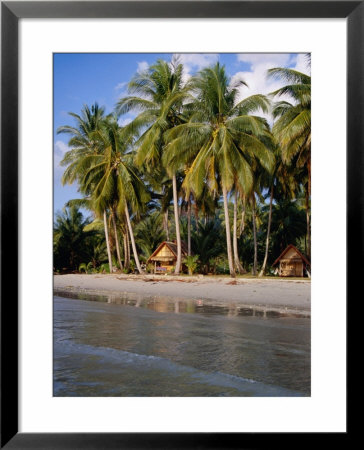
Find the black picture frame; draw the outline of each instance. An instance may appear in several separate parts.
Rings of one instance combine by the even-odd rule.
[[[18,291],[18,260],[19,256],[18,231],[18,22],[21,18],[249,18],[347,18],[347,211],[347,304],[356,292],[356,285],[363,272],[363,263],[353,254],[359,249],[363,250],[362,232],[363,228],[364,178],[363,150],[364,136],[364,1],[232,1],[100,1],[84,2],[10,1],[1,2],[1,263],[1,448],[14,449],[82,449],[197,448],[259,448],[278,443],[282,447],[282,436],[278,433],[121,433],[18,433],[18,426]],[[285,435],[286,445],[295,445],[298,437],[296,433]],[[349,427],[347,433],[335,433],[336,442],[348,437]],[[310,437],[308,433],[300,436],[300,443],[304,443]],[[320,439],[316,433],[315,444]]]

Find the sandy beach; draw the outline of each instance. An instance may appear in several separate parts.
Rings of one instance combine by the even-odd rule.
[[[309,316],[311,308],[311,280],[270,279],[260,279],[239,278],[235,280],[225,277],[205,277],[201,276],[189,277],[179,277],[155,275],[136,275],[114,274],[110,275],[94,274],[68,274],[68,275],[54,275],[54,289],[56,293],[61,291],[80,293],[119,295],[129,293],[148,297],[161,296],[171,300],[182,299],[201,299],[215,305],[221,305],[233,303],[241,307],[253,307],[259,309],[303,314]]]

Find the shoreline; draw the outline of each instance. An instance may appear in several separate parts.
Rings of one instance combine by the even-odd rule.
[[[207,304],[215,306],[225,306],[231,303],[240,308],[248,308],[265,312],[270,311],[282,314],[295,314],[310,318],[311,312],[311,280],[289,280],[280,278],[274,279],[237,278],[233,279],[226,277],[191,276],[137,275],[113,274],[68,274],[66,275],[54,275],[54,292],[59,294],[63,292],[79,294],[119,296],[130,294],[140,297],[163,297],[163,301],[174,301],[191,299],[202,300]]]

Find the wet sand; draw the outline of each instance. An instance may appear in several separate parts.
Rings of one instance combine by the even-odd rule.
[[[261,279],[238,278],[234,280],[227,277],[213,277],[196,276],[190,277],[182,276],[178,277],[159,275],[136,275],[114,274],[110,275],[94,274],[68,274],[68,275],[54,275],[54,288],[55,292],[63,291],[80,293],[101,294],[111,294],[115,295],[129,293],[138,294],[144,296],[165,296],[174,299],[178,298],[185,299],[204,299],[216,305],[222,305],[233,302],[240,306],[252,307],[263,310],[267,308],[274,311],[298,313],[310,315],[311,305],[311,280],[267,279]]]
[[[116,303],[98,300],[94,301],[85,294],[79,294],[83,300],[75,298],[77,294],[68,294],[74,298],[54,296],[54,374],[53,395],[59,397],[228,397],[286,397],[309,396],[311,380],[310,349],[310,320],[305,318],[248,316],[220,311],[193,305],[193,300],[178,301],[180,311],[166,310],[161,302],[146,304],[135,307],[128,302]],[[185,302],[189,308],[183,308]]]

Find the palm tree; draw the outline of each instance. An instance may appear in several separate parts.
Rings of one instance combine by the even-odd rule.
[[[272,208],[274,196],[274,186],[277,182],[279,177],[284,169],[283,163],[280,154],[279,147],[275,145],[275,164],[273,172],[269,173],[265,171],[261,174],[261,190],[267,189],[267,196],[269,196],[269,207],[267,227],[266,241],[265,246],[265,253],[263,263],[261,269],[259,273],[259,277],[262,277],[265,273],[266,268],[268,259],[270,236],[271,220],[272,214]]]
[[[223,237],[220,232],[220,224],[219,220],[211,220],[205,223],[200,222],[198,229],[192,232],[191,241],[192,239],[192,249],[194,253],[199,255],[199,261],[201,269],[204,273],[208,273],[210,270],[210,261],[219,256],[223,250]]]
[[[158,246],[162,242],[165,240],[165,233],[162,224],[161,213],[158,211],[154,211],[149,215],[139,222],[137,226],[135,231],[136,237],[136,241],[139,247],[142,251],[145,259],[148,259],[149,257]]]
[[[247,85],[242,80],[232,86],[223,66],[218,63],[215,66],[203,69],[191,82],[196,98],[189,107],[191,111],[190,118],[187,123],[176,126],[168,132],[168,163],[173,166],[177,166],[186,161],[193,155],[193,162],[188,170],[184,183],[187,193],[191,189],[198,198],[201,193],[205,183],[214,197],[222,192],[224,207],[227,249],[230,275],[234,277],[235,273],[233,261],[228,210],[228,196],[231,189],[235,186],[247,193],[251,191],[253,183],[252,161],[256,159],[260,161],[263,166],[270,170],[274,160],[273,155],[262,140],[269,137],[269,128],[265,119],[249,114],[259,108],[266,112],[268,107],[268,101],[263,95],[254,95],[237,103],[239,85]]]
[[[247,273],[240,261],[238,245],[238,239],[241,235],[244,228],[244,224],[245,208],[244,206],[245,202],[245,198],[244,194],[238,191],[238,189],[234,189],[230,198],[231,201],[228,202],[229,221],[232,225],[231,231],[232,235],[233,249],[233,256],[234,266],[237,273],[242,274]],[[241,205],[243,209],[241,219],[237,219]],[[225,226],[224,214],[219,215],[223,225]]]
[[[163,226],[167,242],[169,239],[169,207],[173,197],[173,190],[172,186],[171,181],[167,176],[166,178],[162,179],[160,183],[162,193],[161,194],[160,203],[161,207],[161,211],[163,215]]]
[[[255,192],[253,191],[250,197],[250,201],[252,210],[252,217],[253,233],[254,251],[253,266],[252,273],[255,277],[257,274],[257,237],[256,216],[256,201]]]
[[[242,265],[239,258],[238,245],[238,233],[237,224],[238,218],[237,220],[238,210],[238,197],[239,193],[235,189],[234,202],[233,227],[233,249],[234,261],[235,267],[238,272],[238,273],[242,274],[246,273],[246,271]]]
[[[300,184],[300,180],[298,176],[303,170],[298,170],[292,166],[287,166],[283,161],[281,157],[281,150],[277,144],[274,151],[275,152],[276,162],[273,173],[270,174],[266,172],[262,172],[261,182],[262,184],[261,189],[267,189],[266,196],[269,196],[269,201],[266,238],[265,253],[263,262],[259,276],[263,276],[267,266],[270,241],[270,236],[273,204],[274,197],[278,200],[287,199],[294,200],[299,189]],[[263,209],[267,209],[264,206]]]
[[[300,207],[298,200],[293,200],[285,198],[276,198],[272,213],[271,233],[272,239],[272,253],[277,257],[289,244],[293,244],[299,247],[299,242],[305,235],[305,226],[306,228],[305,214],[304,210]]]
[[[173,198],[177,247],[177,260],[174,274],[179,274],[182,260],[182,255],[178,207],[178,200],[176,170],[171,167],[161,166],[160,162],[166,144],[164,135],[166,131],[183,122],[182,111],[182,104],[188,96],[188,87],[183,85],[182,77],[183,73],[183,66],[176,59],[169,63],[159,59],[155,64],[145,71],[134,76],[128,86],[129,92],[136,95],[123,98],[117,104],[117,111],[119,115],[132,110],[140,111],[139,115],[126,127],[130,133],[141,135],[135,144],[136,151],[135,162],[139,167],[143,167],[148,171],[159,171],[162,178],[165,170],[172,179]]]
[[[104,225],[102,220],[96,218],[90,223],[84,227],[84,231],[86,232],[90,231],[94,232],[96,237],[97,237],[96,241],[92,247],[92,252],[90,260],[88,264],[89,264],[95,269],[100,266],[102,262],[106,260],[107,255],[107,251],[105,239],[103,238],[104,234]],[[71,200],[66,204],[70,203],[75,202],[75,200]]]
[[[92,194],[91,189],[87,191],[82,183],[83,178],[92,164],[95,155],[99,155],[102,151],[93,137],[94,133],[101,129],[105,121],[104,108],[100,108],[96,102],[90,107],[86,104],[82,109],[80,115],[71,112],[68,114],[76,120],[76,126],[72,127],[67,125],[57,128],[57,133],[64,133],[72,135],[67,145],[71,148],[65,155],[60,165],[67,166],[62,177],[62,184],[71,184],[77,181],[79,184],[79,191],[88,196]],[[107,222],[106,208],[102,213],[104,220],[104,228],[109,264],[110,273],[113,271]]]
[[[71,136],[67,145],[72,149],[66,153],[61,163],[62,166],[67,166],[64,172],[62,179],[63,184],[71,184],[80,179],[88,168],[90,164],[90,157],[101,152],[91,135],[103,125],[105,119],[104,108],[100,108],[96,102],[91,108],[86,104],[82,109],[80,115],[70,112],[68,114],[75,119],[76,123],[75,127],[67,125],[57,128],[57,134],[69,134]]]
[[[269,248],[270,234],[271,223],[272,213],[272,209],[274,194],[274,184],[272,183],[268,191],[269,197],[269,207],[268,220],[267,229],[266,240],[265,253],[263,263],[261,269],[259,273],[259,277],[262,277],[265,273],[268,257]]]
[[[131,206],[133,211],[138,211],[143,208],[148,198],[143,182],[138,176],[133,165],[133,158],[129,151],[130,145],[130,141],[126,136],[123,130],[119,127],[115,118],[109,118],[101,129],[96,131],[93,136],[98,145],[102,150],[101,154],[93,155],[91,159],[91,165],[83,177],[82,184],[86,191],[92,191],[92,196],[96,211],[104,211],[104,220],[106,220],[106,210],[109,209],[112,215],[116,211],[125,216],[133,251],[135,262],[138,269],[139,273],[143,272],[141,268],[137,252],[129,211],[129,206]]]
[[[276,121],[273,127],[273,132],[281,148],[282,154],[282,159],[285,164],[292,164],[298,168],[304,168],[307,173],[307,196],[306,203],[307,229],[306,234],[307,238],[307,253],[310,254],[310,222],[309,199],[311,196],[311,78],[310,76],[292,69],[282,68],[273,68],[268,71],[268,76],[278,78],[289,83],[289,84],[271,93],[270,95],[279,97],[286,94],[292,98],[292,103],[285,101],[281,101],[276,103],[273,109],[273,115]]]
[[[281,101],[275,104],[273,110],[273,116],[276,121],[273,127],[273,131],[281,148],[283,161],[287,164],[292,162],[293,158],[297,157],[297,161],[302,166],[309,165],[310,161],[311,131],[311,78],[310,76],[294,70],[285,68],[273,68],[268,71],[268,76],[281,79],[291,84],[289,84],[271,93],[271,96],[280,96],[287,95],[291,97],[293,102]]]
[[[121,259],[120,249],[119,240],[117,229],[117,218],[116,207],[113,207],[111,210],[111,218],[113,227],[115,243],[118,261],[120,270],[124,269],[123,268],[123,265]]]
[[[65,207],[63,212],[57,214],[54,226],[54,234],[53,238],[54,242],[54,263],[55,267],[60,269],[67,268],[72,270],[76,270],[81,262],[86,258],[88,258],[88,253],[87,242],[88,238],[95,235],[94,231],[84,231],[85,227],[90,223],[90,218],[85,219],[82,214],[76,206]]]

